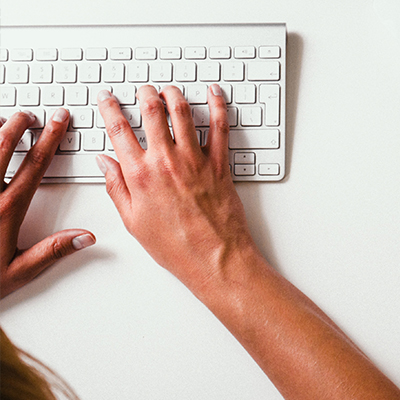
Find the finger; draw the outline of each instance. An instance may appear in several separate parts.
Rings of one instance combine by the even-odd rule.
[[[122,113],[117,99],[108,91],[100,91],[98,97],[98,104],[99,110],[104,120],[107,132],[109,136],[116,154],[120,162],[123,169],[131,164],[133,159],[140,157],[144,154],[144,150],[141,147],[128,122]]]
[[[27,111],[25,112],[19,112],[13,115],[8,121],[1,117],[2,121],[0,132],[0,180],[3,181],[8,165],[13,154],[14,150],[18,143],[24,132],[35,120],[35,116],[31,112]]]
[[[115,160],[105,155],[100,155],[95,158],[100,169],[105,176],[106,182],[106,188],[107,192],[111,198],[115,205],[123,220],[125,216],[130,209],[130,200],[131,198],[129,190],[127,186],[119,163]]]
[[[210,111],[210,127],[207,140],[206,149],[209,153],[220,165],[229,164],[229,154],[228,150],[229,138],[229,125],[225,100],[223,97],[221,88],[217,85],[213,83],[208,90],[208,103]]]
[[[170,116],[173,129],[175,142],[177,146],[183,146],[186,148],[198,149],[200,153],[200,148],[192,116],[191,108],[181,92],[181,90],[173,86],[166,86],[160,95],[165,102]]]
[[[14,196],[21,197],[22,193],[26,208],[27,208],[35,192],[41,181],[43,176],[51,161],[60,142],[64,136],[68,125],[69,117],[68,111],[62,108],[58,108],[52,117],[45,127],[35,145],[29,150],[20,167],[8,186],[7,191],[14,192]]]
[[[145,130],[149,150],[171,147],[174,145],[167,121],[163,102],[155,88],[153,86],[145,85],[138,90],[137,97],[140,103],[140,108],[143,124]]]
[[[2,286],[6,291],[2,290],[1,296],[3,297],[26,284],[32,280],[56,261],[79,250],[90,246],[94,244],[96,240],[94,235],[90,232],[86,230],[71,229],[62,231],[48,237],[35,245],[29,249],[24,251],[14,259],[7,271],[6,278],[8,282]]]

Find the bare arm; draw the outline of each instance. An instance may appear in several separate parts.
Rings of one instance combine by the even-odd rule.
[[[105,156],[98,158],[99,165],[106,177],[108,192],[116,205],[129,232],[136,237],[157,262],[178,277],[222,322],[235,336],[262,368],[286,399],[400,399],[400,391],[365,356],[317,306],[273,269],[260,254],[250,234],[242,205],[231,181],[228,160],[228,126],[225,102],[214,84],[208,94],[210,113],[210,129],[207,147],[201,148],[198,144],[189,106],[178,89],[167,86],[160,97],[153,87],[143,86],[138,93],[149,150],[142,150],[126,120],[121,113],[116,99],[104,92],[100,95],[99,104],[107,129],[120,163]],[[175,140],[171,138],[161,98],[165,101],[173,123]]]

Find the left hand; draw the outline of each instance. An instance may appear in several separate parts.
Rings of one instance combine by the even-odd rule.
[[[20,228],[33,196],[37,189],[45,172],[51,161],[59,144],[65,133],[68,125],[69,115],[65,109],[58,109],[45,127],[37,143],[30,149],[16,174],[7,185],[4,181],[6,171],[14,150],[23,133],[35,121],[35,116],[28,112],[20,112],[13,115],[7,122],[0,117],[0,257],[1,299],[29,282],[58,259],[95,243],[95,238],[93,234],[85,230],[79,229],[63,230],[46,238],[27,250],[21,250],[16,247]]]

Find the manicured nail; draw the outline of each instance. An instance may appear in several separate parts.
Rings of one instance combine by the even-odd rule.
[[[23,110],[24,113],[30,117],[31,121],[32,124],[36,119],[36,116],[31,112],[27,110]]]
[[[87,247],[91,246],[96,243],[95,242],[94,238],[89,234],[84,234],[76,237],[72,240],[72,244],[75,250],[80,250]]]
[[[52,120],[56,122],[61,123],[65,121],[68,117],[69,114],[68,111],[62,108],[58,108],[53,115]]]
[[[105,176],[108,169],[106,165],[101,156],[97,156],[96,158],[96,162],[97,162],[99,168]]]
[[[219,85],[215,84],[213,84],[212,86],[211,84],[211,89],[214,95],[217,96],[222,96],[222,91]]]
[[[111,97],[111,93],[110,92],[106,90],[103,90],[99,92],[97,96],[98,102],[101,102]]]

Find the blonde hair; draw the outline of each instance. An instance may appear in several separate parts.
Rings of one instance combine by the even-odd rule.
[[[78,400],[78,398],[71,388],[57,375],[50,369],[38,360],[17,347],[12,343],[0,327],[0,346],[1,358],[0,373],[1,373],[0,386],[1,400],[19,400],[23,399],[36,400],[52,400],[63,399]]]

